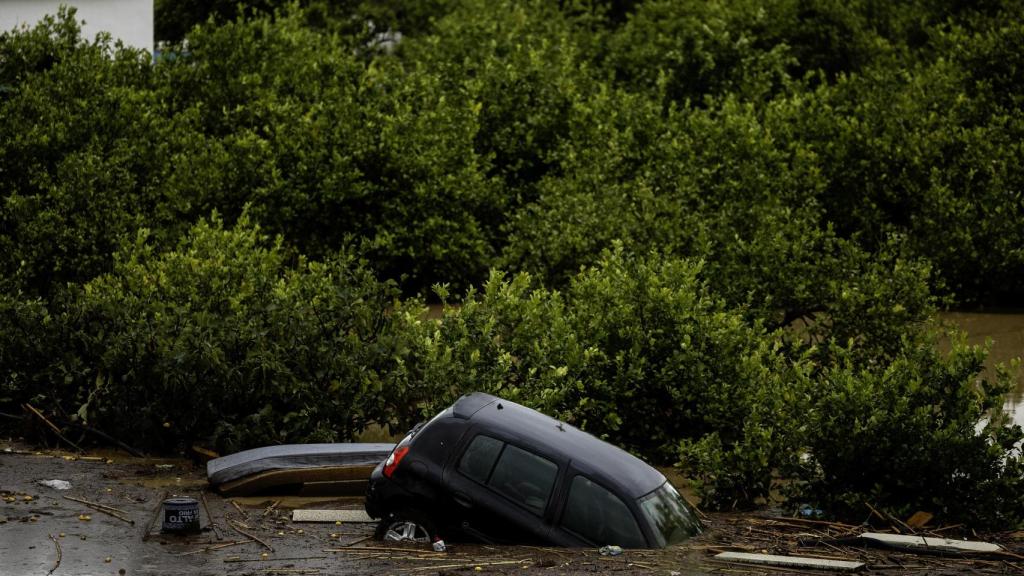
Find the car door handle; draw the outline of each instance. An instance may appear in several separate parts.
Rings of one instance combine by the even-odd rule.
[[[453,494],[453,498],[456,503],[465,508],[472,508],[473,502],[471,498],[467,495],[461,492],[456,492]]]

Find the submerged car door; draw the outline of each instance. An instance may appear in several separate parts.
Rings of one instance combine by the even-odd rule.
[[[558,482],[560,471],[566,466],[555,458],[537,453],[502,437],[474,430],[462,444],[456,456],[445,469],[444,481],[464,522],[463,529],[469,535],[485,541],[500,543],[546,542],[550,528],[549,505]]]

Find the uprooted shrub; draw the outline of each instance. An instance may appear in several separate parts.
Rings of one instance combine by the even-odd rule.
[[[74,394],[64,394],[52,399],[98,428],[141,446],[166,450],[195,439],[210,441],[220,449],[230,450],[264,444],[351,439],[369,421],[407,424],[415,415],[420,380],[411,378],[402,361],[417,342],[418,303],[400,303],[394,283],[378,281],[355,257],[343,254],[322,263],[290,258],[279,240],[270,243],[244,215],[233,229],[225,229],[217,216],[198,223],[173,251],[156,253],[143,232],[119,249],[113,271],[86,284],[69,305],[63,322],[74,327],[74,340],[84,368],[69,376],[77,393],[77,405],[68,405]]]

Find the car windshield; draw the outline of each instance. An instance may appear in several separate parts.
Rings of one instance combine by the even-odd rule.
[[[666,481],[662,486],[638,500],[642,509],[654,529],[654,533],[662,547],[681,541],[700,532],[700,524],[688,505],[670,483]]]

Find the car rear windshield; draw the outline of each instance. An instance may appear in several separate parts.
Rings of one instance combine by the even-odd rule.
[[[694,515],[690,507],[670,483],[666,481],[662,486],[638,500],[642,509],[652,526],[661,546],[666,546],[683,540],[700,532],[700,522]]]

